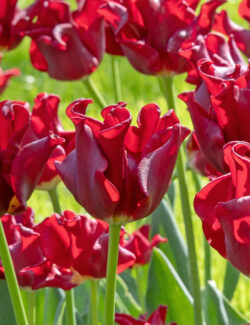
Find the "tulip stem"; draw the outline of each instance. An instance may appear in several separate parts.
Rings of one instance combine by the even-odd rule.
[[[15,272],[10,253],[9,249],[5,235],[3,225],[1,219],[0,222],[0,254],[2,262],[5,272],[5,276],[10,295],[11,300],[15,315],[17,324],[20,325],[28,325],[27,317],[26,316],[24,307],[21,296]]]
[[[204,244],[205,262],[205,284],[210,280],[212,279],[211,272],[211,249],[205,237],[204,235]],[[198,193],[201,189],[202,188],[201,184],[200,179],[196,172],[192,171],[192,176],[195,186],[196,193]]]
[[[57,188],[55,187],[50,190],[48,190],[48,192],[51,202],[52,203],[54,212],[58,213],[59,214],[61,213],[61,209],[59,200],[58,199]]]
[[[75,309],[74,294],[74,290],[72,289],[70,290],[65,290],[66,299],[66,303],[68,318],[68,325],[76,325],[76,320],[74,311]],[[61,210],[60,203],[58,199],[58,196],[57,191],[55,186],[53,189],[49,190],[48,191],[49,196],[52,204],[53,206],[54,212],[61,214]]]
[[[91,287],[91,324],[94,325],[98,325],[98,310],[97,306],[98,300],[97,302],[98,290],[98,280],[92,279],[91,281],[90,279]]]
[[[196,253],[195,246],[194,233],[192,221],[192,215],[190,203],[189,194],[186,177],[184,163],[183,158],[182,147],[180,150],[177,160],[177,171],[180,191],[182,211],[184,219],[185,230],[187,242],[188,250],[189,263],[191,279],[192,289],[192,293],[194,301],[194,311],[195,325],[202,325],[202,308],[201,299],[200,284]],[[172,78],[164,78],[165,89],[165,93],[166,99],[168,103],[168,107],[171,108],[176,109],[175,105],[174,94],[174,87]]]
[[[118,260],[119,242],[120,236],[121,224],[110,224],[109,229],[109,242],[108,253],[107,270],[106,287],[105,302],[104,321],[104,325],[114,325],[115,311],[115,299],[117,266]]]
[[[83,82],[85,85],[87,89],[90,94],[90,95],[99,107],[102,109],[107,106],[107,104],[101,93],[99,91],[90,77],[88,77],[84,79]]]
[[[32,292],[28,292],[28,324],[31,325],[35,325],[36,323],[36,292],[34,291],[30,291]]]
[[[112,69],[113,83],[114,88],[115,100],[118,104],[119,101],[121,101],[122,94],[121,91],[121,86],[119,70],[119,63],[116,56],[112,55],[111,56],[111,65]]]
[[[162,84],[162,87],[160,86],[161,90],[162,92],[163,90],[163,95],[164,95],[167,102],[168,108],[168,109],[172,109],[176,110],[175,103],[175,95],[173,78],[168,78],[164,77],[159,80],[159,84],[161,85]],[[161,82],[162,79],[162,83]]]

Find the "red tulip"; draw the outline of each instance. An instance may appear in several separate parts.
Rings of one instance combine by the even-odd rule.
[[[236,64],[235,70],[231,75],[227,76],[223,75],[211,61],[203,60],[198,63],[198,70],[202,81],[195,91],[181,94],[179,97],[187,104],[192,120],[197,139],[201,149],[208,162],[219,172],[224,173],[228,171],[228,168],[224,161],[223,154],[223,147],[227,142],[237,140],[250,142],[250,137],[248,124],[250,93],[248,82],[250,74],[249,67],[246,72],[241,72],[240,67]]]
[[[116,323],[120,325],[165,325],[165,321],[167,313],[167,307],[162,305],[155,310],[149,318],[148,319],[147,314],[143,315],[140,316],[138,320],[133,317],[125,314],[116,313],[115,318]],[[176,325],[176,323],[172,323],[168,325]]]
[[[19,10],[16,5],[17,1],[18,0],[1,0],[0,9],[0,49],[1,51],[6,50],[10,50],[16,47],[20,42],[22,38],[18,33],[17,28],[16,30],[17,19],[18,21]]]
[[[250,55],[250,46],[249,44],[250,30],[246,29],[230,20],[229,16],[225,10],[223,10],[218,14],[217,13],[216,17],[214,25],[214,29],[219,32],[228,35],[233,35],[238,46],[244,53],[249,59]],[[248,21],[249,21],[249,17],[250,9],[248,2],[244,1],[243,0],[239,8],[239,12],[242,17]]]
[[[5,215],[2,217],[2,221],[8,244],[13,262],[19,285],[26,288],[37,289],[47,286],[58,287],[65,289],[69,289],[74,286],[70,281],[72,277],[72,272],[67,269],[58,267],[58,266],[49,262],[45,257],[41,248],[40,235],[34,229],[34,222],[33,224],[34,214],[32,208],[27,208],[26,212],[18,216]],[[0,262],[0,277],[5,279],[4,269]]]
[[[133,253],[135,255],[136,259],[133,265],[133,266],[138,265],[143,265],[149,262],[152,254],[153,248],[157,246],[158,244],[162,243],[167,242],[167,239],[160,236],[159,234],[154,236],[151,241],[149,239],[150,225],[144,225],[137,230],[131,234],[128,234],[127,237],[123,242],[122,246],[126,249]]]
[[[64,211],[61,216],[56,214],[44,220],[33,229],[40,234],[41,246],[43,251],[48,261],[60,267],[69,269],[73,272],[73,276],[71,282],[76,285],[89,278],[101,278],[105,277],[106,273],[109,234],[108,231],[108,224],[102,221],[89,218],[85,216],[80,216],[70,211]],[[127,268],[134,264],[135,258],[132,252],[124,248],[120,244],[119,249],[119,253],[117,273],[121,273]]]
[[[188,41],[194,41],[198,35],[205,35],[210,31],[212,26],[216,8],[224,2],[224,0],[215,0],[209,1],[202,5],[199,16],[196,16],[194,11],[197,6],[199,1],[184,1],[164,0],[160,1],[140,0],[128,0],[122,2],[122,6],[119,2],[108,1],[101,11],[105,18],[113,30],[114,35],[124,54],[135,69],[142,73],[152,75],[157,75],[172,76],[187,70],[188,61],[179,55],[179,49]]]
[[[168,188],[180,145],[189,132],[186,128],[180,125],[174,111],[170,111],[160,119],[160,108],[155,104],[149,104],[143,107],[138,117],[138,127],[130,126],[132,118],[129,111],[125,107],[126,103],[122,103],[104,108],[102,112],[103,123],[85,115],[86,107],[93,100],[85,99],[78,99],[67,108],[67,114],[75,124],[76,130],[76,149],[72,151],[62,163],[56,163],[56,167],[63,181],[72,193],[77,201],[94,217],[111,222],[120,223],[131,221],[146,217],[157,207]]]
[[[233,77],[235,78],[240,75],[247,71],[247,65],[244,59],[241,55],[239,50],[232,36],[230,37],[228,43],[222,35],[217,34],[213,33],[210,33],[205,36],[199,35],[195,41],[186,43],[184,48],[180,50],[180,55],[187,59],[189,61],[188,74],[186,81],[196,84],[200,84],[202,80],[199,75],[199,65],[202,61],[199,60],[209,61],[213,61],[213,68],[215,76],[221,78],[229,78]]]
[[[250,160],[249,156],[250,148],[250,144],[243,142],[230,142],[224,148],[224,157],[230,171],[228,174],[219,177],[211,182],[200,191],[196,196],[194,202],[195,212],[201,217],[204,232],[209,244],[219,252],[223,256],[229,260],[234,266],[247,276],[250,276],[250,208]]]
[[[219,172],[210,165],[207,161],[202,151],[201,150],[195,134],[195,132],[192,132],[187,141],[186,146],[186,150],[188,162],[188,164],[190,168],[204,176],[208,177],[210,180],[221,175],[221,173]]]
[[[21,34],[29,35],[32,39],[30,51],[31,61],[35,68],[39,70],[48,72],[50,77],[60,80],[75,80],[87,76],[95,70],[101,61],[105,48],[104,22],[102,17],[97,13],[95,4],[91,1],[87,1],[74,12],[70,12],[69,4],[61,0],[37,0],[34,4],[27,8],[19,22],[19,29]]]
[[[41,177],[37,186],[38,188],[46,190],[50,189],[57,185],[60,180],[60,178],[56,170],[54,165],[54,161],[60,161],[64,160],[66,156],[74,147],[74,142],[75,132],[65,131],[58,117],[58,108],[60,100],[58,96],[52,94],[40,93],[35,99],[35,104],[32,110],[31,125],[29,135],[25,135],[33,140],[40,139],[47,136],[51,132],[65,139],[65,142],[58,146],[56,148],[51,154],[47,162]]]
[[[14,68],[4,71],[3,71],[0,66],[0,95],[1,95],[7,86],[9,82],[10,78],[12,78],[14,76],[18,76],[20,75],[20,71],[18,69]],[[2,55],[0,55],[0,63],[2,59]]]
[[[30,117],[29,108],[27,103],[7,100],[0,103],[0,187],[1,196],[0,201],[0,215],[2,215],[7,211],[10,213],[16,213],[25,209],[27,199],[28,199],[38,182],[48,158],[56,146],[62,143],[64,139],[52,134],[35,141],[27,139],[26,135],[29,130]]]

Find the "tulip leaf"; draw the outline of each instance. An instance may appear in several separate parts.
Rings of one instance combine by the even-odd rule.
[[[175,200],[176,196],[176,183],[173,181],[172,181],[167,192],[167,195],[172,207],[174,207]]]
[[[181,279],[168,259],[161,250],[155,248],[150,266],[148,280],[148,286],[146,296],[146,304],[148,312],[151,313],[161,304],[167,305],[168,309],[167,322],[176,322],[180,325],[187,325],[187,319],[189,324],[193,324],[194,320],[193,309],[193,300],[187,289]]]
[[[64,313],[66,305],[66,303],[65,298],[62,298],[57,307],[56,313],[54,321],[53,325],[54,324],[55,325],[63,325],[63,321]]]
[[[205,293],[205,313],[206,321],[207,325],[239,325],[248,323],[248,320],[244,318],[244,316],[239,313],[230,303],[227,298],[223,294],[223,293],[218,290],[214,281],[208,281],[206,286]]]
[[[12,306],[6,281],[5,280],[1,280],[0,283],[0,295],[1,299],[0,310],[0,314],[1,324],[10,325],[16,324],[16,322],[14,312]]]
[[[237,286],[240,274],[240,273],[231,263],[227,261],[226,274],[225,272],[224,282],[223,293],[228,300],[230,301],[232,298],[235,290]]]
[[[44,324],[53,324],[55,318],[58,305],[63,297],[64,297],[64,293],[63,290],[59,289],[51,288],[46,288],[45,292],[44,311],[44,315],[43,320]]]
[[[188,260],[188,253],[187,248],[181,233],[176,222],[173,212],[169,204],[164,200],[162,200],[158,208],[153,214],[153,218],[158,218],[161,222],[164,233],[168,240],[168,246],[170,247],[177,271],[182,280],[187,288],[190,290],[190,282]]]

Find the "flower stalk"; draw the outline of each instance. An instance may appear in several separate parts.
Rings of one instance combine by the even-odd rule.
[[[90,77],[86,77],[88,78],[83,79],[83,82],[85,86],[90,94],[90,95],[101,109],[102,109],[107,106],[107,104],[101,93],[99,91],[94,83]]]
[[[94,325],[98,325],[98,310],[97,306],[98,300],[98,280],[94,279],[92,279],[91,281],[90,279],[91,287],[91,324]]]
[[[202,309],[200,287],[199,273],[198,271],[197,258],[195,246],[194,233],[192,221],[192,215],[190,203],[184,163],[183,156],[183,152],[181,147],[180,149],[176,165],[177,171],[180,191],[182,211],[184,219],[186,237],[187,241],[189,262],[190,272],[191,275],[192,293],[194,301],[194,311],[195,325],[202,325]],[[175,104],[174,89],[173,78],[163,78],[164,86],[165,89],[164,94],[168,104],[168,107],[176,110]]]
[[[26,316],[25,311],[20,292],[15,272],[10,253],[5,235],[3,225],[1,219],[0,222],[0,254],[3,266],[4,266],[5,274],[6,279],[10,295],[11,300],[15,315],[16,319],[18,325],[28,325],[27,317]]]
[[[119,63],[116,56],[112,55],[111,56],[111,64],[112,72],[113,82],[114,90],[115,100],[117,103],[121,100],[122,96],[121,87],[120,77],[119,70]]]
[[[106,285],[105,304],[104,321],[104,325],[114,325],[115,309],[115,302],[116,280],[116,274],[118,259],[118,252],[119,242],[120,236],[121,224],[110,224],[109,229],[109,242],[108,255],[107,270]]]

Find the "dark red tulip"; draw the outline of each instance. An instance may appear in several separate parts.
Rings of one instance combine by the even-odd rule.
[[[20,12],[16,4],[17,4],[17,0],[1,0],[0,7],[0,51],[10,50],[16,47],[20,42],[22,38],[18,33],[16,26],[18,18]]]
[[[186,80],[187,81],[194,84],[200,84],[202,80],[199,75],[199,71],[198,70],[201,62],[201,60],[213,62],[213,68],[215,77],[226,78],[228,79],[233,77],[236,78],[242,74],[247,71],[247,65],[238,48],[232,35],[227,42],[221,34],[210,33],[205,36],[199,35],[195,41],[189,42],[186,43],[184,48],[180,51],[180,55],[187,59],[190,63],[188,69],[188,76]]]
[[[44,287],[59,287],[65,289],[69,289],[75,286],[71,283],[72,273],[69,269],[61,268],[56,265],[49,262],[44,255],[41,247],[40,236],[34,229],[34,214],[32,208],[28,208],[23,214],[15,216],[9,215],[5,215],[2,217],[2,221],[8,244],[13,262],[19,285],[26,288],[36,289]],[[0,277],[5,279],[4,269],[0,262]]]
[[[74,144],[75,132],[65,131],[59,119],[58,114],[58,110],[60,99],[58,96],[51,94],[41,93],[34,100],[35,104],[32,110],[31,123],[30,131],[28,135],[26,133],[26,138],[28,137],[34,141],[42,138],[47,136],[50,132],[63,138],[65,142],[55,148],[55,149],[51,154],[47,162],[41,177],[37,186],[39,189],[49,190],[56,186],[60,180],[60,178],[56,170],[54,165],[54,161],[61,161],[65,159],[66,155],[74,148]]]
[[[199,16],[196,16],[195,11],[199,1],[185,1],[163,0],[159,1],[141,0],[128,0],[121,3],[118,1],[110,1],[102,7],[101,11],[104,16],[106,21],[114,31],[115,39],[120,46],[122,51],[134,68],[143,74],[170,76],[186,71],[188,66],[188,61],[179,55],[179,49],[188,41],[194,41],[198,35],[206,35],[211,29],[216,9],[220,5],[226,1],[222,0],[215,0],[209,1],[202,5]]]
[[[106,276],[107,258],[108,250],[109,228],[108,224],[102,221],[88,218],[84,215],[80,216],[70,211],[64,211],[61,215],[55,214],[46,219],[34,228],[40,234],[41,246],[46,258],[52,263],[64,268],[70,269],[73,273],[71,281],[75,285],[79,284],[88,278],[102,278]],[[134,264],[135,258],[134,254],[119,244],[119,253],[117,273],[121,273],[127,268]]]
[[[95,70],[101,61],[105,48],[105,32],[103,19],[96,10],[96,5],[94,1],[86,0],[82,6],[80,1],[78,10],[72,13],[68,3],[61,0],[37,0],[34,4],[27,8],[19,22],[19,30],[21,34],[29,35],[32,39],[30,51],[31,61],[34,67],[39,70],[48,72],[50,77],[60,80],[76,80],[87,76]]]
[[[153,248],[160,244],[160,243],[164,243],[167,242],[167,239],[162,237],[158,234],[153,237],[151,241],[149,240],[150,226],[151,225],[144,225],[135,231],[131,234],[127,234],[127,238],[123,241],[122,246],[126,249],[133,253],[135,255],[136,259],[133,265],[134,266],[144,265],[145,264],[149,262],[152,254]]]
[[[140,316],[138,320],[133,317],[125,314],[117,313],[115,315],[115,320],[117,324],[122,325],[165,325],[165,321],[167,313],[167,306],[160,305],[154,312],[153,312],[149,318],[148,319],[147,314],[145,314]],[[176,323],[172,323],[168,325],[176,325]]]
[[[3,71],[0,66],[0,95],[1,95],[7,86],[9,82],[10,78],[15,77],[13,76],[18,76],[20,75],[20,71],[16,68],[14,68],[4,71]],[[0,55],[0,63],[2,59],[2,55]]]
[[[247,276],[250,276],[250,191],[250,147],[249,143],[243,142],[230,142],[224,148],[224,157],[230,171],[228,174],[219,177],[211,182],[200,191],[196,196],[194,202],[195,211],[201,219],[204,232],[209,244],[219,252],[222,256],[226,258],[238,269]]]
[[[64,140],[56,135],[51,134],[38,140],[28,140],[26,136],[29,131],[30,119],[29,107],[27,103],[15,101],[9,101],[7,100],[0,103],[0,188],[1,197],[0,202],[0,214],[2,215],[8,211],[8,213],[16,213],[25,209],[27,201],[38,182],[41,176],[44,167],[49,157],[57,145],[61,144]]]
[[[141,109],[138,118],[138,127],[130,126],[132,118],[129,111],[125,108],[126,104],[122,103],[104,108],[102,112],[103,122],[94,119],[85,115],[86,107],[93,101],[89,99],[78,99],[67,108],[67,114],[75,124],[76,130],[76,149],[72,151],[62,163],[56,163],[56,167],[62,179],[77,200],[93,217],[112,222],[120,223],[133,221],[147,216],[157,207],[168,188],[180,145],[190,131],[179,124],[179,120],[172,110],[160,118],[160,108],[155,104],[148,104]]]
[[[250,55],[250,46],[249,44],[250,30],[243,27],[237,24],[230,19],[226,11],[222,10],[221,12],[216,15],[216,17],[214,27],[215,30],[221,33],[228,35],[228,36],[233,35],[238,46],[244,53],[249,59]],[[249,22],[250,12],[250,6],[248,1],[242,1],[242,2],[239,8],[239,12],[241,16]]]
[[[248,67],[246,72],[243,65],[243,71],[237,63],[235,69],[231,75],[223,74],[221,69],[216,66],[213,62],[206,60],[202,60],[198,62],[198,69],[201,80],[200,84],[195,91],[181,94],[179,97],[187,104],[192,120],[197,139],[204,155],[208,162],[219,172],[224,173],[228,171],[228,168],[224,161],[223,154],[223,147],[227,142],[237,140],[250,142],[250,137],[248,124],[249,112],[250,92],[249,85],[250,71]]]
[[[189,167],[193,170],[204,176],[208,177],[211,180],[221,175],[221,173],[219,172],[209,164],[200,148],[199,144],[196,137],[195,132],[192,132],[188,139],[186,143],[186,150],[188,162]]]

